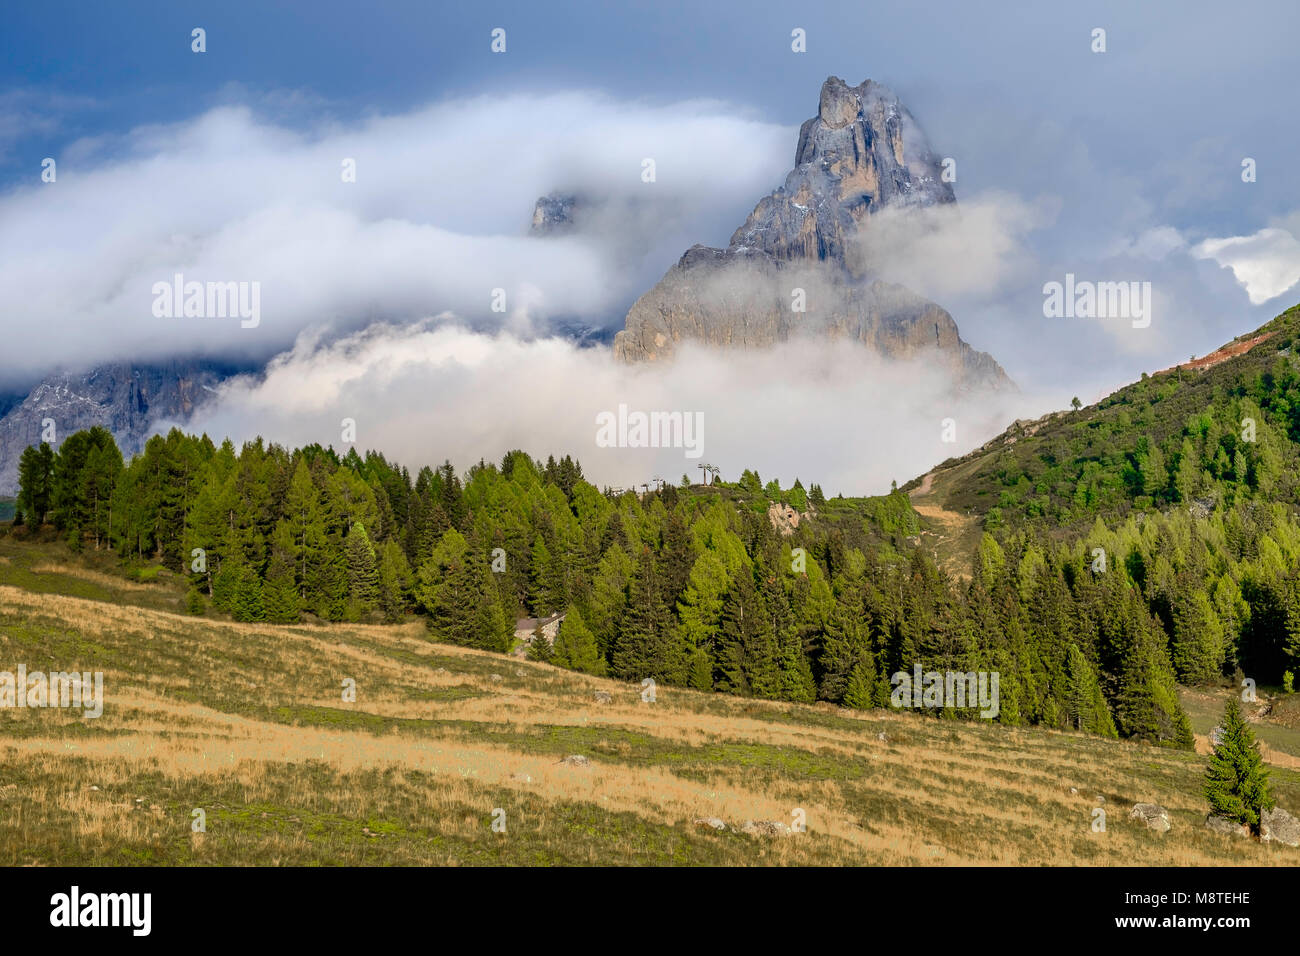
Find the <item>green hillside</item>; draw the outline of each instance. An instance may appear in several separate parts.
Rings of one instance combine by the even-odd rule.
[[[1096,405],[1016,424],[975,452],[943,463],[932,471],[930,499],[952,512],[977,515],[986,529],[1031,527],[1046,530],[1081,526],[1100,516],[1110,521],[1135,512],[1155,512],[1200,501],[1221,510],[1248,501],[1293,503],[1300,476],[1300,361],[1292,351],[1300,336],[1300,305],[1208,356],[1121,388]],[[921,486],[920,476],[902,488],[910,492]]]

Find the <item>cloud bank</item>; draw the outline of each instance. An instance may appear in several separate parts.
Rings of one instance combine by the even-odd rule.
[[[379,319],[406,321],[451,309],[471,321],[526,332],[558,319],[600,326],[619,324],[626,305],[693,241],[726,234],[747,208],[780,177],[794,132],[717,103],[696,101],[659,106],[582,93],[481,97],[345,124],[322,120],[305,129],[272,122],[243,107],[219,107],[185,123],[137,128],[127,135],[79,141],[57,156],[57,180],[14,190],[0,200],[0,323],[8,347],[24,361],[0,370],[8,387],[55,367],[192,354],[262,361],[289,347],[304,329],[324,326],[345,334]],[[263,320],[256,330],[219,318],[158,320],[151,312],[151,287],[180,273],[187,281],[260,283]],[[583,236],[546,240],[527,237],[534,200],[545,192],[577,186],[620,204],[621,216],[597,219]],[[656,160],[655,182],[642,182],[644,158]],[[504,312],[491,311],[495,289],[505,290]],[[344,181],[346,160],[355,162],[355,182]]]
[[[764,479],[818,481],[828,494],[884,493],[952,455],[964,453],[1000,431],[1009,420],[1042,408],[1042,398],[952,396],[945,376],[925,361],[885,363],[862,351],[803,341],[768,351],[685,350],[668,366],[616,366],[605,349],[582,348],[560,337],[525,339],[503,332],[490,335],[469,330],[444,318],[403,326],[380,324],[328,343],[307,334],[270,364],[264,377],[243,377],[227,382],[216,402],[201,410],[189,427],[241,441],[260,435],[289,446],[318,442],[342,450],[342,420],[355,420],[357,449],[376,448],[411,468],[448,459],[461,468],[519,447],[537,456],[572,454],[581,462],[588,479],[602,486],[633,487],[658,475],[676,484],[684,473],[698,480],[700,463],[716,464],[730,481],[745,467],[756,468]],[[602,411],[617,414],[620,403],[631,411],[701,413],[704,426],[701,456],[688,455],[685,448],[599,447],[597,421]],[[943,442],[943,419],[956,421],[956,443]]]

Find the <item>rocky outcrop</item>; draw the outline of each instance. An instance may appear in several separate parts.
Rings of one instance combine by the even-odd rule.
[[[774,529],[780,533],[783,537],[791,535],[798,528],[800,521],[811,518],[813,514],[812,510],[801,513],[789,505],[781,502],[771,502],[768,511],[768,519]]]
[[[932,206],[955,201],[950,186],[941,180],[941,167],[915,121],[891,91],[869,80],[854,88],[833,76],[823,85],[818,115],[801,126],[795,166],[782,187],[760,201],[724,250],[696,245],[632,306],[614,344],[615,357],[630,363],[668,360],[684,342],[724,348],[760,348],[801,338],[856,342],[885,358],[934,357],[957,385],[1013,387],[998,363],[961,340],[953,317],[937,304],[870,272],[870,264],[852,252],[859,231],[869,227],[872,213],[887,206]]]
[[[196,361],[175,361],[148,366],[120,363],[100,366],[84,372],[51,374],[33,388],[23,401],[0,418],[0,495],[13,494],[17,491],[17,463],[25,447],[41,442],[46,419],[54,422],[55,448],[69,435],[97,424],[110,429],[125,457],[139,453],[159,420],[185,422],[195,409],[215,393],[216,386],[235,370]]]
[[[696,818],[691,824],[698,829],[719,832],[727,831],[729,828],[723,820],[715,817]]]

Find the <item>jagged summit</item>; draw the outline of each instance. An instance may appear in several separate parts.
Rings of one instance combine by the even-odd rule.
[[[614,343],[615,357],[628,363],[669,359],[679,343],[690,341],[717,347],[764,347],[798,337],[857,341],[878,355],[890,358],[930,356],[948,370],[955,387],[1015,388],[995,360],[964,343],[951,316],[940,306],[869,271],[871,264],[848,252],[860,230],[869,229],[871,215],[886,207],[925,207],[955,202],[951,187],[941,179],[941,166],[917,123],[890,89],[868,80],[853,88],[837,77],[829,77],[821,88],[817,115],[801,125],[794,166],[780,188],[761,199],[725,249],[694,245],[631,309]]]
[[[950,186],[941,180],[939,163],[918,124],[890,89],[868,80],[853,88],[837,77],[829,77],[821,88],[818,114],[801,125],[794,166],[783,186],[761,200],[743,225],[730,238],[731,251],[761,250],[782,261],[799,258],[834,261],[847,268],[846,245],[873,212],[887,205],[932,205],[956,201]]]

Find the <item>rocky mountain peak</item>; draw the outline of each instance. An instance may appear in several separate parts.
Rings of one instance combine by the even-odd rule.
[[[801,124],[794,167],[781,187],[761,199],[725,249],[695,245],[629,310],[624,329],[615,336],[614,355],[625,362],[664,361],[685,341],[726,348],[762,348],[797,337],[856,341],[878,355],[893,358],[930,357],[949,372],[956,387],[1014,388],[994,359],[962,342],[952,317],[939,306],[871,271],[871,263],[848,252],[874,212],[888,206],[930,206],[955,202],[951,187],[941,179],[941,165],[916,121],[889,89],[868,79],[855,87],[832,75],[821,87],[817,115]],[[791,308],[795,290],[807,295],[803,309]]]
[[[891,90],[868,79],[855,88],[833,75],[822,85],[817,116],[801,125],[794,166],[782,187],[763,199],[729,241],[731,250],[761,249],[780,260],[803,259],[829,260],[849,269],[848,245],[873,212],[887,205],[931,205],[956,201],[950,186],[942,181],[940,164],[919,125]]]
[[[823,85],[820,96],[818,118],[824,126],[833,129],[842,128],[855,120],[860,113],[861,101],[856,90],[850,87],[840,77],[830,76]],[[870,84],[869,79],[863,85]]]

